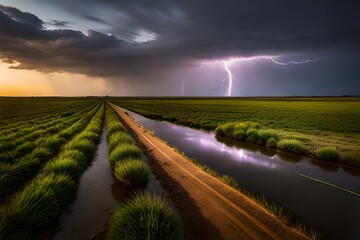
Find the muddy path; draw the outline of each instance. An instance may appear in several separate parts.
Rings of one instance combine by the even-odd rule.
[[[164,183],[164,187],[171,191],[169,195],[176,204],[184,225],[185,239],[205,239],[244,239],[309,239],[293,228],[287,226],[262,207],[244,195],[221,182],[198,168],[181,155],[168,146],[162,141],[155,137],[148,131],[137,123],[117,106],[112,105],[120,117],[140,142],[144,149],[154,162],[155,172]]]

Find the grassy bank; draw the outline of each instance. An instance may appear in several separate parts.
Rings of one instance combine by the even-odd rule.
[[[129,100],[123,99],[119,100],[113,99],[112,102],[150,118],[164,120],[191,127],[213,130],[221,124],[229,122],[257,122],[261,126],[263,130],[275,130],[278,135],[285,139],[294,139],[300,141],[308,151],[313,153],[317,150],[323,147],[334,147],[338,150],[340,158],[344,163],[357,167],[360,147],[360,98],[255,98],[225,99],[221,99],[143,99],[139,100],[133,99]],[[274,146],[274,141],[269,141],[269,147]],[[261,136],[265,136],[269,132],[263,132]]]
[[[360,160],[359,155],[355,156],[351,162],[346,160],[350,157],[343,153],[341,158],[338,149],[334,146],[322,146],[314,150],[311,148],[307,147],[303,139],[283,133],[284,132],[272,129],[261,129],[260,124],[252,122],[234,122],[230,123],[226,123],[218,126],[215,130],[216,136],[225,137],[240,141],[244,141],[259,144],[271,148],[276,148],[283,151],[301,155],[311,155],[319,160],[330,162],[339,162],[356,167],[360,167]]]

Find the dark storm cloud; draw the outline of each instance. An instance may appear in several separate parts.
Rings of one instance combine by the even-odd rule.
[[[45,23],[49,24],[48,25],[54,26],[60,28],[69,28],[70,26],[70,22],[68,21],[54,20],[54,19]]]
[[[300,53],[318,57],[322,57],[341,52],[358,53],[360,38],[360,16],[356,1],[287,1],[283,0],[271,1],[265,0],[243,1],[236,0],[220,1],[216,0],[190,1],[168,1],[164,0],[148,1],[135,1],[65,0],[52,3],[81,18],[104,24],[104,29],[89,30],[87,34],[71,30],[44,30],[44,22],[31,13],[24,13],[15,8],[0,6],[0,51],[2,55],[21,63],[17,68],[37,69],[41,71],[64,71],[85,73],[91,75],[115,76],[120,75],[139,75],[148,71],[160,71],[166,68],[185,66],[195,60],[224,58],[234,56],[279,55]],[[157,36],[155,40],[141,45],[132,41],[141,31],[152,33]],[[39,4],[44,0],[33,0]]]
[[[96,16],[93,16],[88,14],[84,14],[83,16],[82,14],[82,17],[88,20],[103,24],[108,25],[108,22],[107,21]]]
[[[5,6],[0,4],[0,11],[7,15],[18,22],[20,22],[24,24],[31,25],[37,28],[42,28],[44,22],[36,16],[30,13],[24,12],[21,11],[15,8],[9,6]]]

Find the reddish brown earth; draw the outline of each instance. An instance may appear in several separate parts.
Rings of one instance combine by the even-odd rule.
[[[152,170],[162,183],[164,188],[169,192],[170,197],[178,211],[183,223],[184,233],[185,239],[265,239],[310,239],[295,228],[289,227],[264,208],[246,196],[203,171],[197,167],[184,157],[137,123],[118,107],[112,105],[123,122],[129,129],[151,159]]]

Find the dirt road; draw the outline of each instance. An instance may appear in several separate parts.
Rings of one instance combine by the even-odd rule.
[[[238,191],[228,186],[200,169],[187,160],[186,158],[174,150],[137,123],[118,107],[112,105],[127,127],[132,131],[134,135],[154,162],[155,173],[166,186],[164,187],[170,190],[170,195],[176,204],[184,225],[185,238],[190,239],[296,239],[309,239],[309,238],[293,228],[287,226],[262,207]]]

